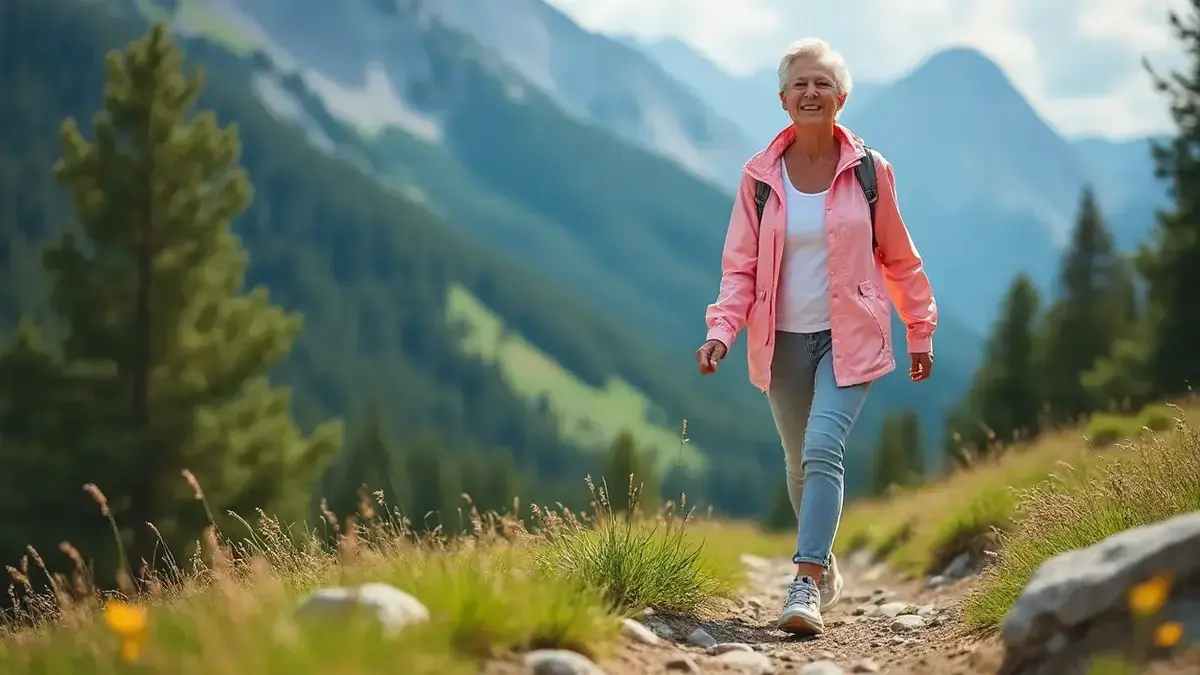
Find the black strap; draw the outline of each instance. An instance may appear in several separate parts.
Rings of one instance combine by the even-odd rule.
[[[868,146],[861,162],[854,167],[856,177],[869,204],[872,233],[873,248],[878,248],[875,232],[875,213],[878,196],[877,177],[873,152]],[[766,203],[770,194],[770,186],[762,181],[756,181],[755,197],[758,219],[760,225]]]

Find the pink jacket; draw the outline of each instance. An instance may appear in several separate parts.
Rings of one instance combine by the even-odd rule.
[[[906,326],[909,353],[932,352],[932,337],[937,321],[937,307],[921,259],[899,212],[892,168],[879,153],[875,154],[878,190],[875,233],[880,255],[873,255],[869,205],[852,169],[866,154],[862,141],[841,125],[835,125],[835,134],[841,142],[841,158],[826,200],[830,285],[832,351],[835,379],[840,387],[871,381],[895,369],[890,327],[890,310],[883,286]],[[775,311],[786,225],[781,156],[796,136],[791,125],[746,163],[728,228],[722,259],[722,276],[718,298],[707,310],[708,339],[717,339],[729,347],[744,326],[747,330],[750,381],[765,393],[769,388],[775,337]],[[768,183],[772,189],[759,226],[754,198],[756,179]]]

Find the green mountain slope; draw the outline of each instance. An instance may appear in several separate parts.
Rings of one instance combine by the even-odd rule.
[[[682,416],[695,415],[714,456],[739,446],[746,424],[714,401],[689,390],[690,380],[663,367],[660,355],[620,325],[540,275],[449,228],[433,214],[385,190],[353,166],[318,152],[295,132],[279,124],[245,89],[241,79],[211,65],[235,66],[203,44],[193,44],[189,55],[210,65],[207,89],[200,106],[215,108],[221,121],[236,120],[243,143],[243,158],[256,192],[253,204],[236,228],[252,255],[247,283],[268,285],[275,300],[304,314],[305,325],[293,355],[277,377],[294,388],[294,407],[306,424],[331,415],[354,414],[372,400],[380,401],[394,429],[408,436],[433,432],[454,451],[506,451],[545,479],[578,482],[593,463],[572,450],[574,430],[559,428],[563,411],[532,406],[506,373],[459,347],[466,338],[451,298],[475,297],[537,349],[543,360],[572,375],[558,378],[584,391],[619,385],[616,374],[635,371],[655,385],[640,395],[657,403],[639,418],[630,413],[628,426],[666,435]],[[61,0],[15,0],[0,5],[1,83],[12,94],[0,108],[0,302],[2,330],[9,334],[19,313],[45,318],[38,246],[69,226],[70,214],[50,172],[58,151],[58,123],[68,115],[88,117],[98,104],[105,51],[133,38],[144,26],[108,18],[100,8]],[[735,498],[721,506],[743,512],[759,505]],[[746,493],[741,487],[723,490],[726,496]]]

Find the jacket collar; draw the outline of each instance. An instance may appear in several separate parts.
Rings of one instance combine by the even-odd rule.
[[[789,124],[763,149],[749,159],[745,166],[745,170],[752,178],[768,183],[778,191],[782,191],[782,178],[780,161],[785,150],[794,142],[796,135],[795,127]],[[841,154],[837,170],[837,174],[865,156],[865,146],[861,139],[841,124],[835,123],[833,131],[841,146]]]

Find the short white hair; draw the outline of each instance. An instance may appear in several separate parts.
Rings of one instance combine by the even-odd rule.
[[[785,51],[780,59],[778,70],[779,89],[781,93],[786,89],[789,71],[794,61],[800,58],[815,58],[831,69],[837,91],[848,97],[852,89],[852,78],[849,70],[842,55],[832,49],[826,41],[819,38],[807,38],[792,43]]]

